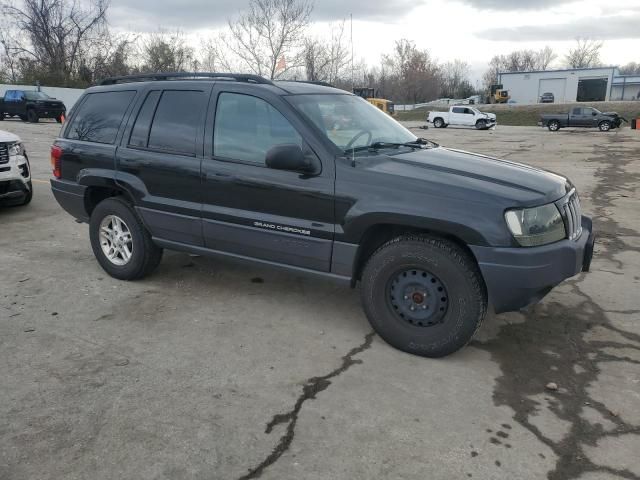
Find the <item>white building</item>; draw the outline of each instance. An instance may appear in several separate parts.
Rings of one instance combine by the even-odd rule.
[[[511,99],[517,103],[531,104],[538,103],[542,94],[547,93],[553,93],[555,103],[583,101],[587,102],[617,100],[629,100],[638,99],[640,95],[640,76],[624,76],[620,75],[617,67],[603,67],[601,68],[593,68],[500,73],[498,81],[509,93]]]

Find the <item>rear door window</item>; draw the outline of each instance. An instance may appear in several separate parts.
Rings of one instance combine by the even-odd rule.
[[[267,151],[274,146],[286,144],[294,144],[302,146],[302,138],[285,117],[276,109],[264,100],[249,95],[230,93],[221,93],[217,104],[214,131],[214,155],[220,157],[247,162],[264,165]]]
[[[464,113],[464,109],[463,108],[455,107],[452,109],[452,113],[460,114]]]
[[[195,156],[196,152],[196,143],[198,130],[204,121],[203,114],[207,103],[207,99],[203,91],[189,91],[165,90],[162,94],[154,115],[148,141],[148,148],[172,153]]]
[[[79,108],[66,132],[66,138],[76,140],[106,144],[111,144],[115,142],[118,131],[127,110],[136,93],[135,91],[119,91],[115,92],[101,92],[88,94]]]
[[[160,95],[161,91],[151,91],[148,94],[139,112],[130,136],[129,143],[130,146],[142,148],[147,148],[148,144],[150,127]]]

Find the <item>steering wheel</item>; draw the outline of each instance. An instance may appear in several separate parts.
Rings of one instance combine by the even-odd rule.
[[[362,130],[356,134],[348,143],[345,148],[345,150],[349,150],[356,141],[361,137],[365,135],[369,136],[368,137],[367,145],[369,145],[370,144],[372,139],[372,135],[371,131],[367,130]]]

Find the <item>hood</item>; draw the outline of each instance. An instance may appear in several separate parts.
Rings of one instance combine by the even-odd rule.
[[[480,112],[484,115],[489,118],[495,120],[496,118],[496,114],[492,113],[490,113]]]
[[[18,136],[12,133],[6,131],[0,130],[0,143],[12,143],[19,142],[22,140]]]
[[[432,190],[441,192],[443,196],[455,197],[469,201],[490,201],[512,206],[533,206],[552,202],[564,196],[571,188],[570,182],[564,177],[550,172],[513,162],[453,149],[438,147],[383,157],[389,160],[376,164],[373,169],[398,176],[403,176],[418,181],[408,180],[414,187],[423,188],[424,182],[433,184]]]
[[[613,117],[617,117],[619,116],[617,112],[602,112],[602,115],[612,116]]]

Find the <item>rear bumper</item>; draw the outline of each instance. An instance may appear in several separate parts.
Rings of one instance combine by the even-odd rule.
[[[591,219],[582,216],[583,234],[576,240],[565,240],[541,247],[523,248],[502,248],[470,246],[477,260],[487,288],[490,302],[496,313],[514,311],[541,300],[551,289],[563,281],[583,271],[588,271],[593,254],[593,247],[595,239]]]
[[[89,222],[89,215],[86,208],[85,195],[87,187],[76,183],[62,180],[50,179],[53,194],[60,206],[71,215],[80,221]]]

